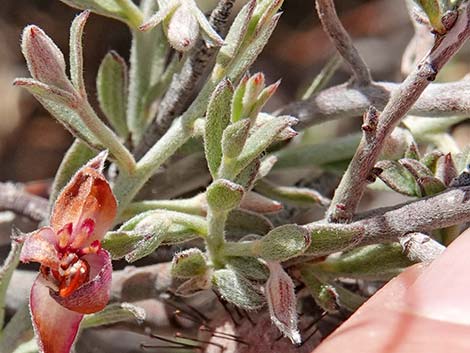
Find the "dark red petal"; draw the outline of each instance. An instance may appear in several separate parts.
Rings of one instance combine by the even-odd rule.
[[[67,184],[58,197],[51,218],[51,225],[56,232],[63,228],[66,224],[71,223],[75,226],[71,242],[76,235],[80,235],[82,223],[89,219],[93,220],[95,225],[93,234],[89,237],[81,237],[74,243],[73,247],[78,248],[86,246],[95,240],[100,240],[108,229],[112,226],[116,214],[117,204],[109,184],[101,172],[107,156],[107,152],[102,152],[90,161],[76,173],[69,183]]]
[[[32,286],[30,297],[30,309],[32,317],[33,326],[41,353],[69,353],[78,331],[83,315],[69,310],[58,304],[49,294],[49,289],[45,284],[45,280],[39,275]]]
[[[112,270],[111,258],[108,252],[101,249],[95,254],[91,254],[83,256],[82,259],[88,262],[90,266],[90,280],[77,289],[70,295],[64,298],[54,293],[51,294],[58,303],[69,309],[79,313],[86,314],[93,313],[101,310],[105,307],[109,300],[110,294]]]
[[[57,240],[56,235],[52,228],[48,227],[44,227],[28,236],[24,242],[20,257],[21,262],[38,262],[45,266],[53,269],[57,269],[59,265],[59,260],[58,253],[56,249],[56,244]]]

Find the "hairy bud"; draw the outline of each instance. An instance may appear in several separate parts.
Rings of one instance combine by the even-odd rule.
[[[50,37],[47,36],[43,30],[36,26],[30,25],[25,28],[22,35],[22,51],[27,63],[30,72],[33,78],[43,83],[55,86],[69,92],[73,92],[74,90],[66,74],[65,70],[66,66],[63,54]]]

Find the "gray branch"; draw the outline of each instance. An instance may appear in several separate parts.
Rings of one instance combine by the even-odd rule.
[[[339,19],[336,12],[333,0],[316,0],[316,6],[318,14],[324,30],[330,38],[336,48],[341,55],[351,68],[356,83],[360,85],[367,85],[372,81],[370,72],[365,62],[353,44],[352,40]]]
[[[326,223],[323,221],[311,223],[305,226],[312,233],[312,244],[306,254],[316,256],[326,255],[358,246],[389,242],[395,242],[412,233],[428,233],[434,230],[465,223],[470,221],[470,185],[457,188],[452,188],[436,195],[387,208],[373,210],[358,216],[354,222],[347,224]]]
[[[391,96],[382,113],[377,118],[374,113],[365,115],[365,121],[363,127],[364,134],[359,146],[336,191],[327,215],[329,220],[335,222],[342,222],[349,221],[353,216],[364,192],[370,172],[376,163],[385,140],[418,99],[424,90],[442,68],[461,47],[470,35],[470,6],[466,4],[461,7],[460,15],[452,28],[443,36],[437,36],[434,47],[429,53]]]
[[[328,121],[361,116],[371,105],[379,110],[383,109],[392,95],[396,93],[401,84],[388,82],[376,82],[367,86],[359,87],[346,84],[338,85],[322,91],[307,100],[294,102],[282,108],[277,114],[282,115],[291,115],[296,117],[300,120],[295,129],[302,129]],[[460,81],[448,83],[434,83],[429,85],[410,109],[409,113],[416,116],[433,117],[466,116],[470,114],[470,96],[461,92],[470,92],[470,80],[465,79]]]
[[[432,261],[436,258],[443,253],[446,247],[436,241],[425,234],[417,232],[415,232],[403,236],[398,238],[400,243],[403,248],[404,252],[409,259],[413,261],[428,262]]]
[[[48,200],[41,197],[30,194],[24,191],[19,187],[12,183],[0,183],[0,210],[9,210],[21,215],[25,216],[35,221],[41,221],[48,217]]]
[[[155,119],[146,131],[141,142],[136,149],[135,153],[138,159],[166,132],[171,125],[174,119],[181,114],[187,107],[188,103],[192,96],[199,80],[212,60],[218,49],[215,47],[208,47],[202,38],[196,45],[196,50],[187,60],[184,64],[180,73],[175,74],[169,88],[159,106],[159,110]],[[227,21],[233,7],[235,0],[220,0],[218,4],[211,13],[209,21],[215,30],[222,35],[226,33],[228,25]]]

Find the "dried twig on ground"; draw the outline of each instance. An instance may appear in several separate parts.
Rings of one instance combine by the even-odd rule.
[[[24,191],[19,187],[11,183],[0,183],[0,209],[9,210],[29,218],[36,221],[41,221],[48,217],[48,202],[46,199],[28,193]]]

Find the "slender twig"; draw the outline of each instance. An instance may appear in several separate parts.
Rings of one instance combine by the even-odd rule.
[[[212,60],[217,51],[217,47],[208,47],[202,39],[195,45],[196,49],[193,54],[189,56],[182,68],[180,73],[174,76],[170,86],[159,106],[159,110],[157,116],[144,135],[141,142],[137,147],[135,153],[138,158],[142,156],[168,129],[175,118],[182,113],[187,106],[190,98],[192,97],[199,80]],[[214,9],[209,17],[209,21],[215,30],[222,35],[226,34],[228,17],[230,16],[235,0],[220,0],[218,4]]]
[[[316,0],[316,6],[318,14],[324,30],[330,38],[337,50],[348,64],[352,70],[356,83],[360,85],[368,85],[372,81],[370,72],[365,62],[353,44],[352,40],[340,21],[336,12],[333,0]]]
[[[29,218],[35,221],[41,221],[48,217],[48,200],[28,193],[24,191],[19,187],[11,183],[0,183],[0,209],[9,210]]]
[[[322,91],[303,101],[296,101],[287,105],[276,113],[280,115],[292,115],[299,119],[299,123],[294,127],[299,130],[328,121],[355,117],[360,116],[371,104],[380,110],[384,108],[390,98],[399,88],[400,84],[389,82],[375,82],[369,86],[357,87],[345,84],[335,86]],[[409,113],[416,116],[433,117],[466,116],[470,115],[470,96],[460,94],[470,90],[470,80],[464,79],[459,81],[447,83],[433,83],[428,86],[410,109]]]
[[[354,214],[364,192],[369,174],[377,160],[386,139],[416,101],[424,90],[435,77],[440,70],[461,47],[470,35],[470,7],[466,4],[462,6],[460,15],[454,25],[445,36],[437,36],[434,47],[415,70],[409,75],[391,97],[380,116],[376,118],[373,109],[366,113],[363,128],[364,134],[358,149],[340,183],[327,214],[329,220],[334,222],[350,220]]]
[[[414,0],[406,0],[409,15],[414,28],[414,34],[407,46],[403,54],[401,64],[401,71],[403,75],[408,75],[413,69],[432,47],[434,42],[434,37],[430,29],[431,29],[430,25],[422,20],[421,16],[417,12],[418,6]]]

